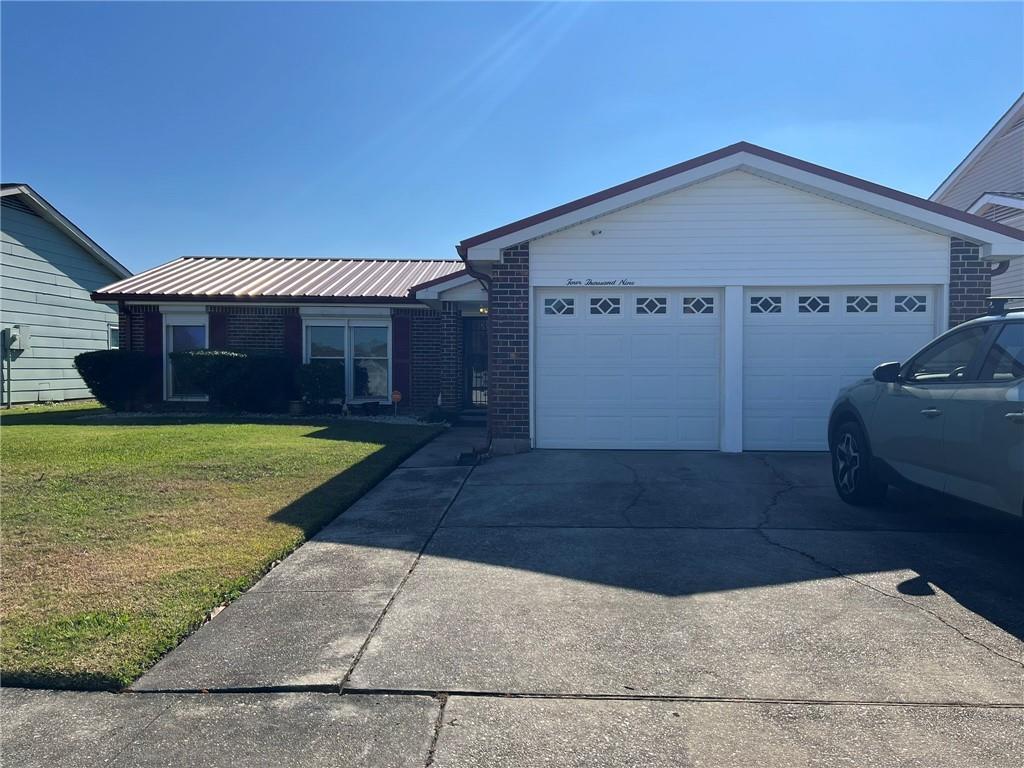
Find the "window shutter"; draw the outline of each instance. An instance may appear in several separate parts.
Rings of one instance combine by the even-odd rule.
[[[162,314],[158,311],[146,311],[143,316],[143,352],[149,360],[148,383],[148,399],[152,402],[160,402],[163,397],[162,375],[163,367],[163,327]]]
[[[286,358],[296,366],[301,365],[303,356],[302,321],[301,316],[297,315],[286,315],[284,318],[284,350]]]
[[[412,406],[411,375],[411,319],[407,317],[392,317],[392,387],[402,393],[402,400],[401,404],[408,407]]]
[[[219,350],[227,350],[227,314],[223,312],[210,312],[208,316],[210,349]]]

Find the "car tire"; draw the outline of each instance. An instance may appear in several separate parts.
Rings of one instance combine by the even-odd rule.
[[[855,421],[848,421],[841,424],[836,428],[831,446],[832,474],[837,493],[844,502],[856,506],[867,506],[876,505],[884,500],[888,486],[873,470],[868,441],[861,427]]]

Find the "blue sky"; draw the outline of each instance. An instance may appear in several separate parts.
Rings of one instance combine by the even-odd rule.
[[[454,243],[475,233],[742,139],[926,197],[1024,89],[1024,4],[997,4],[340,4],[73,4],[4,2],[2,9],[2,179],[30,183],[117,258],[135,271],[187,254],[455,258]]]

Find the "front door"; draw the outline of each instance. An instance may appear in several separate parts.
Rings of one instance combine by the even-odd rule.
[[[886,385],[887,389],[879,399],[872,421],[872,451],[875,457],[884,461],[909,481],[941,491],[945,489],[948,474],[947,457],[944,443],[949,419],[946,413],[958,389],[969,376],[988,331],[988,325],[974,325],[943,337],[921,352],[903,367],[898,382]]]
[[[487,406],[488,398],[488,337],[486,317],[471,317],[463,319],[463,330],[465,390],[465,403],[467,407],[483,408]]]

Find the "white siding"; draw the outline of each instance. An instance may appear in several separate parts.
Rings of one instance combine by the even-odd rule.
[[[942,195],[936,198],[937,202],[960,209],[965,210],[985,192],[1024,192],[1024,126],[1018,126],[992,142]]]
[[[0,218],[0,322],[5,329],[13,325],[28,326],[30,335],[29,349],[17,353],[12,365],[11,387],[13,403],[90,397],[90,393],[73,367],[73,358],[81,351],[108,348],[108,326],[117,324],[116,309],[91,302],[90,292],[111,283],[118,277],[46,220],[4,204]]]
[[[564,285],[567,280],[630,280],[639,285],[764,285],[914,283],[947,284],[949,239],[881,216],[742,171],[734,171],[538,239],[531,242],[531,282],[536,285]]]
[[[1000,275],[993,276],[991,290],[993,296],[1009,296],[1024,297],[1024,258],[1019,258],[1012,261],[1007,271]]]

